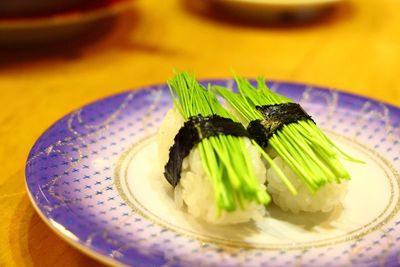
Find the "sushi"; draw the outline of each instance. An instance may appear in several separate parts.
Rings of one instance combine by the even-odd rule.
[[[172,107],[167,113],[158,132],[159,158],[164,170],[164,176],[173,188],[174,192],[174,199],[177,206],[197,218],[213,224],[230,224],[241,223],[262,218],[265,214],[265,206],[272,200],[266,190],[266,170],[262,160],[262,151],[256,143],[248,137],[248,133],[242,124],[236,121],[221,105],[212,91],[199,84],[192,75],[184,72],[178,74],[168,83],[174,103]]]
[[[270,164],[266,163],[267,173],[266,183],[268,192],[272,197],[274,203],[285,211],[290,211],[294,213],[305,212],[328,212],[333,210],[344,198],[350,176],[341,163],[341,159],[357,162],[361,162],[346,154],[331,141],[318,127],[309,115],[303,110],[301,106],[284,96],[271,91],[262,78],[257,78],[257,88],[244,78],[235,77],[239,92],[235,93],[224,87],[218,86],[213,87],[228,103],[229,107],[247,128],[249,134],[266,152],[283,173],[276,172],[276,168],[271,168]]]

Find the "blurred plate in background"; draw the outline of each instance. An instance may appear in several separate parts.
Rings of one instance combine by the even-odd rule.
[[[343,0],[208,0],[209,3],[217,7],[218,9],[238,16],[250,18],[259,18],[271,20],[293,19],[298,20],[305,20],[317,17],[323,11],[333,7],[338,4],[345,1]]]
[[[314,9],[325,8],[333,5],[344,0],[208,0],[210,1],[217,2],[231,6],[241,7],[248,8],[261,8],[266,10],[283,11],[295,11],[301,9]]]
[[[37,43],[62,39],[67,38],[75,34],[79,34],[99,20],[115,15],[127,9],[132,6],[132,0],[99,0],[97,1],[88,1],[63,11],[52,13],[39,14],[24,16],[0,16],[0,44],[14,44]]]
[[[83,2],[79,0],[34,0],[36,1],[28,0],[2,0],[0,3],[0,17],[4,17],[36,15],[43,15],[43,13],[60,12],[66,9],[79,6]]]

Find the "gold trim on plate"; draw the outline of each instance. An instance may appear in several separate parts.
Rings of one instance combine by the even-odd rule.
[[[127,183],[128,178],[127,168],[122,169],[122,162],[131,161],[133,156],[143,147],[154,140],[154,136],[150,136],[139,142],[138,142],[122,154],[116,165],[114,173],[114,180],[117,191],[121,197],[132,209],[136,213],[140,215],[153,223],[172,231],[203,243],[208,243],[217,245],[222,248],[238,248],[253,249],[276,250],[305,250],[315,247],[322,247],[334,245],[345,242],[361,240],[360,238],[381,228],[395,216],[400,209],[400,194],[395,198],[395,186],[400,193],[400,175],[389,161],[375,151],[358,142],[355,138],[350,138],[338,135],[330,131],[324,130],[338,139],[362,151],[377,163],[385,173],[390,185],[390,198],[386,207],[376,218],[359,228],[343,235],[319,241],[315,241],[304,243],[270,244],[250,243],[220,238],[204,236],[191,230],[184,229],[176,225],[171,224],[156,215],[143,206],[131,191]],[[122,187],[123,182],[129,192],[125,192]],[[391,206],[393,210],[384,217],[383,217],[389,210]],[[134,202],[133,203],[125,193],[128,193]]]

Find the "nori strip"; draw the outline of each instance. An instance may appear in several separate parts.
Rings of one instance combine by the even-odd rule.
[[[199,114],[198,116],[192,116],[183,125],[174,139],[174,144],[169,151],[169,159],[166,165],[164,174],[168,182],[174,187],[178,184],[181,176],[182,163],[185,157],[188,156],[193,147],[204,139],[214,136],[221,135],[230,135],[240,137],[248,137],[249,135],[243,125],[228,118],[225,118],[217,115],[203,116]]]
[[[310,116],[304,111],[300,105],[296,103],[288,102],[289,103],[284,103],[272,105],[256,106],[256,109],[264,116],[264,120],[255,120],[250,122],[247,128],[249,135],[262,147],[267,147],[269,139],[279,130],[285,125],[296,122],[302,120],[312,120],[311,116]]]

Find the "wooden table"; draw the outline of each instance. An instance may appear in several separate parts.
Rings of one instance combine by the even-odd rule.
[[[231,69],[244,76],[255,76],[261,74],[268,78],[310,83],[336,88],[382,100],[400,106],[400,17],[398,13],[400,2],[396,0],[384,0],[376,1],[354,0],[326,14],[326,17],[310,23],[277,25],[258,22],[247,22],[195,8],[187,1],[138,0],[132,10],[112,20],[107,27],[94,29],[89,35],[81,36],[76,40],[48,46],[30,47],[23,49],[0,48],[0,98],[1,103],[0,154],[1,158],[0,185],[0,266],[88,266],[97,263],[67,244],[48,228],[35,212],[29,201],[24,184],[24,167],[28,152],[35,141],[43,131],[63,115],[89,102],[130,88],[162,82],[171,77],[172,69],[195,71],[198,78],[214,78],[230,76]]]

